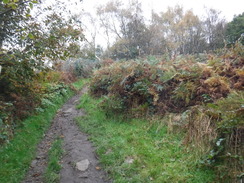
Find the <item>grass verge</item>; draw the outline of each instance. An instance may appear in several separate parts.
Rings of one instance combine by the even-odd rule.
[[[162,183],[170,182],[173,183],[184,182],[200,183],[213,182],[215,176],[212,170],[199,167],[193,153],[188,151],[182,144],[182,133],[167,133],[167,127],[163,121],[151,123],[149,121],[140,119],[132,119],[128,121],[119,120],[118,118],[107,118],[104,112],[100,111],[97,107],[99,100],[92,99],[88,94],[84,94],[81,99],[81,104],[77,107],[86,109],[86,115],[77,119],[77,122],[82,130],[89,134],[90,138],[97,148],[97,153],[104,168],[109,174],[112,179],[115,183],[149,183],[147,182]]]
[[[60,174],[59,173],[61,169],[61,167],[60,160],[64,152],[64,150],[62,148],[62,144],[63,140],[61,139],[56,139],[53,143],[51,149],[49,151],[48,156],[49,154],[48,160],[48,164],[47,168],[45,172],[45,182],[48,183],[52,183],[59,182],[60,178]]]
[[[50,125],[51,122],[56,113],[56,112],[73,93],[72,91],[68,91],[65,96],[63,95],[59,95],[52,101],[52,105],[48,105],[48,107],[43,110],[38,115],[32,116],[28,118],[22,122],[23,125],[17,130],[15,135],[13,139],[7,144],[0,148],[0,182],[7,183],[19,183],[24,177],[27,171],[32,160],[35,156],[36,149],[37,145],[40,141],[42,139],[43,135]],[[72,85],[78,90],[84,86],[88,80],[79,80]],[[52,159],[50,159],[50,164],[52,164]]]
[[[53,102],[52,100],[53,105],[51,105],[42,112],[37,115],[30,117],[23,121],[23,126],[17,130],[14,139],[11,140],[10,143],[4,145],[0,150],[0,182],[13,183],[19,183],[24,177],[28,169],[32,159],[34,158],[37,145],[40,141],[44,133],[48,128],[56,112],[62,105],[72,94],[71,90],[66,96],[58,96]]]

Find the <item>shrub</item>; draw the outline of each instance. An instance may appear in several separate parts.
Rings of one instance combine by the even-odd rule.
[[[18,61],[15,58],[11,60],[4,60],[3,68],[0,77],[0,140],[0,144],[6,142],[13,137],[16,128],[22,125],[21,122],[22,120],[33,113],[43,111],[45,104],[51,105],[53,97],[57,95],[65,95],[68,89],[68,86],[62,83],[63,78],[65,78],[62,73],[55,71],[48,71],[36,72],[33,68],[31,63],[26,60]],[[71,82],[72,78],[68,81]]]
[[[154,115],[162,116],[169,113],[182,113],[187,114],[187,125],[183,126],[186,131],[185,144],[193,144],[199,148],[201,154],[207,154],[203,161],[205,165],[210,165],[214,167],[218,173],[221,181],[225,180],[235,181],[237,177],[243,176],[243,164],[244,114],[243,105],[244,75],[243,71],[244,63],[243,45],[238,45],[228,50],[224,50],[222,55],[209,55],[208,59],[203,63],[199,63],[192,57],[179,57],[171,61],[160,61],[155,59],[130,61],[116,62],[106,65],[95,72],[90,84],[90,93],[96,97],[103,97],[103,101],[100,106],[109,114],[121,114],[128,117],[138,117]]]
[[[244,160],[243,158],[244,146],[244,92],[243,91],[239,91],[230,93],[227,98],[223,98],[217,101],[213,104],[209,104],[206,106],[207,114],[208,118],[211,119],[209,127],[212,125],[217,126],[214,128],[217,133],[216,138],[212,138],[211,142],[213,142],[211,148],[206,156],[205,155],[204,163],[211,166],[215,167],[222,181],[227,180],[231,182],[235,182],[239,178],[243,176],[242,174],[244,169]],[[203,141],[200,138],[199,141]]]
[[[141,105],[148,105],[149,112],[161,114],[168,112],[178,112],[186,110],[190,106],[198,105],[203,103],[207,103],[215,101],[222,97],[226,97],[232,88],[234,88],[235,84],[231,83],[230,79],[223,76],[219,76],[213,68],[205,64],[199,64],[193,60],[187,64],[187,61],[181,59],[180,61],[170,62],[158,62],[158,64],[150,64],[146,61],[138,61],[116,62],[110,65],[103,67],[95,72],[92,80],[90,89],[93,96],[99,97],[107,94],[110,97],[115,95],[117,99],[120,98],[127,109],[136,108]]]
[[[80,58],[71,58],[61,64],[60,67],[61,67],[60,70],[62,72],[68,74],[68,73],[73,75],[73,77],[77,77],[86,78],[90,77],[92,74],[94,69],[100,67],[100,63],[99,60],[95,60]]]

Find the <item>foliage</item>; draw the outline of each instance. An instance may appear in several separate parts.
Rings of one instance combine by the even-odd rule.
[[[150,54],[155,55],[160,55],[167,54],[172,58],[177,55],[182,54],[191,54],[202,53],[216,50],[224,46],[226,23],[225,19],[221,17],[221,15],[219,11],[212,9],[206,9],[206,15],[202,18],[194,14],[192,10],[186,10],[181,6],[177,5],[174,7],[168,7],[166,11],[157,13],[152,11],[150,20],[149,18],[143,16],[142,5],[138,0],[130,1],[128,5],[126,5],[117,0],[118,1],[110,1],[105,4],[97,8],[97,15],[98,15],[101,27],[107,40],[107,49],[106,54],[113,59],[132,59]],[[112,38],[115,38],[115,42],[111,44]]]
[[[243,178],[242,175],[244,167],[243,151],[244,151],[243,141],[244,113],[244,95],[243,91],[236,91],[238,92],[233,92],[226,98],[221,99],[217,101],[213,104],[208,104],[208,111],[212,112],[208,114],[211,118],[215,118],[215,123],[218,134],[217,138],[214,139],[214,144],[212,148],[209,152],[208,156],[205,157],[204,162],[205,164],[213,166],[217,168],[219,175],[220,173],[221,180],[229,180],[233,182],[240,178],[241,179]]]
[[[13,139],[9,140],[9,143],[5,143],[0,149],[0,162],[1,160],[0,169],[0,182],[21,182],[25,176],[26,172],[29,168],[29,166],[34,157],[36,152],[36,148],[40,141],[43,137],[43,135],[50,125],[52,120],[60,106],[72,95],[72,91],[70,89],[65,96],[59,95],[57,94],[55,98],[50,99],[53,105],[48,105],[48,107],[44,109],[37,114],[33,115],[22,121],[22,126],[16,130],[15,129],[15,134]],[[2,125],[0,129],[2,130]],[[2,138],[0,141],[2,142]]]
[[[33,108],[38,101],[38,94],[41,92],[39,84],[34,82],[34,80],[37,74],[34,71],[33,67],[35,67],[35,64],[31,58],[27,55],[23,55],[19,52],[14,53],[16,54],[10,54],[6,53],[1,55],[1,59],[0,62],[3,68],[0,77],[0,88],[1,98],[2,96],[5,101],[15,101],[17,107],[19,101],[20,103],[26,100],[26,102],[30,102],[22,106]],[[37,95],[34,95],[35,92]],[[25,110],[28,111],[28,108]]]
[[[185,149],[182,143],[182,131],[177,133],[168,133],[166,123],[167,125],[168,118],[154,118],[149,120],[141,119],[132,119],[124,121],[123,119],[118,119],[118,115],[114,118],[108,118],[105,113],[98,108],[99,102],[101,99],[98,100],[94,99],[88,94],[83,94],[79,107],[81,107],[86,110],[86,115],[81,117],[77,118],[77,122],[81,129],[90,135],[90,139],[96,147],[96,152],[99,156],[102,168],[109,173],[109,175],[114,182],[124,183],[131,182],[140,182],[145,183],[150,182],[154,183],[169,182],[202,182],[202,183],[215,181],[215,176],[213,171],[209,168],[204,168],[198,167],[192,152]]]
[[[27,1],[21,0],[16,1],[8,0],[1,0],[0,3],[0,25],[1,23],[0,32],[0,47],[1,49],[5,41],[6,42],[15,44],[19,42],[19,39],[22,34],[21,32],[24,30],[23,26],[29,18],[30,16],[30,12],[33,7],[33,4],[36,4],[40,1],[28,0]]]
[[[34,48],[40,48],[35,51],[38,52],[42,51],[44,55],[49,58],[54,62],[60,60],[65,60],[70,57],[72,57],[78,53],[80,48],[79,44],[82,40],[83,41],[84,36],[83,36],[81,28],[75,26],[76,22],[75,23],[76,20],[72,18],[72,17],[67,20],[66,20],[55,12],[53,12],[49,15],[48,15],[44,21],[45,23],[45,28],[40,25],[33,24],[33,35],[35,39],[34,44],[33,42]],[[48,32],[42,31],[37,31],[41,28],[46,30],[47,28]]]
[[[232,21],[227,24],[227,28],[226,33],[227,40],[229,44],[234,44],[238,39],[242,39],[240,40],[243,45],[244,43],[243,32],[244,26],[244,13],[243,13],[239,15],[234,17]]]
[[[33,68],[35,64],[31,58],[27,55],[23,55],[19,52],[17,50],[15,54],[7,53],[1,53],[0,63],[3,68],[0,74],[0,100],[2,104],[0,111],[0,118],[3,123],[0,130],[1,134],[0,142],[2,145],[2,142],[9,139],[9,137],[12,137],[14,133],[13,129],[20,124],[17,120],[22,119],[29,115],[38,104],[40,104],[40,100],[42,92],[42,86],[34,79],[38,74],[34,72]],[[3,136],[1,135],[6,134]]]
[[[159,62],[156,64],[150,60],[140,61],[116,62],[111,65],[103,67],[95,72],[91,84],[91,94],[98,97],[106,94],[112,100],[119,100],[124,113],[131,112],[132,109],[142,105],[148,106],[147,110],[150,113],[158,113],[163,114],[167,112],[177,112],[186,110],[190,106],[205,103],[213,102],[222,97],[226,97],[230,92],[231,89],[236,89],[241,90],[243,85],[241,83],[243,82],[242,75],[240,78],[240,73],[242,73],[242,55],[237,55],[234,57],[229,57],[226,61],[227,55],[224,60],[222,56],[209,58],[209,65],[197,63],[194,59],[188,60],[188,58],[178,58],[175,60],[168,62]],[[214,60],[221,60],[215,63]],[[230,65],[225,65],[227,61]]]
[[[100,107],[110,117],[122,115],[127,118],[136,117],[148,117],[156,114],[160,116],[170,113],[179,113],[184,112],[187,116],[182,128],[187,131],[185,139],[185,144],[193,144],[197,146],[201,155],[206,154],[210,154],[205,160],[212,163],[218,173],[220,180],[226,179],[235,181],[243,169],[242,163],[243,159],[243,126],[243,90],[244,83],[243,70],[244,64],[243,45],[237,42],[235,46],[229,49],[225,48],[217,55],[208,55],[207,63],[199,63],[192,57],[178,57],[170,61],[155,61],[154,59],[116,62],[103,67],[95,72],[90,84],[90,92],[92,96],[101,98]]]
[[[76,76],[71,72],[62,72],[58,71],[60,65],[60,61],[66,59],[75,55],[79,49],[79,46],[83,39],[82,29],[76,25],[76,19],[71,16],[64,18],[50,7],[46,9],[42,9],[44,12],[39,12],[42,22],[36,17],[30,15],[34,4],[41,6],[37,1],[14,1],[0,1],[0,15],[1,13],[0,23],[3,25],[0,29],[1,38],[0,43],[0,101],[1,105],[0,112],[0,144],[9,140],[15,132],[16,127],[21,126],[21,120],[34,113],[43,110],[44,106],[52,105],[52,99],[58,95],[65,95],[69,88],[62,83],[70,83],[76,81]],[[57,71],[50,70],[51,65]]]
[[[100,61],[96,59],[90,60],[92,59],[78,58],[71,58],[67,60],[63,64],[62,62],[60,70],[66,73],[73,73],[75,77],[82,78],[89,78],[92,74],[94,69],[99,68],[100,66]]]
[[[1,145],[6,142],[7,142],[11,139],[12,139],[17,129],[21,126],[22,126],[22,120],[29,116],[29,115],[45,111],[45,108],[48,108],[50,106],[54,106],[55,104],[54,105],[55,98],[58,98],[60,96],[67,96],[70,90],[69,86],[62,83],[56,83],[58,84],[50,83],[44,83],[39,89],[38,93],[32,93],[28,96],[19,94],[11,94],[11,97],[14,97],[12,102],[8,102],[8,100],[4,101],[1,101],[0,116],[0,128],[1,126],[0,133],[0,143]],[[39,103],[35,103],[34,99],[39,95],[38,102]]]

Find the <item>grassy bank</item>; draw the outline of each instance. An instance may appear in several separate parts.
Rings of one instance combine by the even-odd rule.
[[[157,183],[172,182],[192,182],[201,183],[212,182],[214,179],[214,175],[211,170],[198,167],[197,161],[194,157],[193,153],[189,152],[182,144],[182,133],[168,133],[168,131],[164,121],[150,121],[139,119],[134,119],[127,121],[119,120],[118,116],[114,118],[107,118],[104,112],[98,110],[97,106],[99,101],[93,99],[87,94],[82,96],[81,104],[77,107],[84,108],[86,111],[87,115],[76,120],[82,130],[91,135],[91,139],[97,147],[97,153],[104,168],[109,174],[115,183],[136,182],[153,182]]]
[[[17,129],[17,131],[13,139],[9,143],[4,145],[0,150],[0,182],[13,183],[21,182],[25,175],[28,169],[32,159],[35,157],[35,153],[37,145],[40,141],[42,139],[43,135],[50,125],[50,124],[58,109],[63,105],[66,100],[75,93],[70,90],[66,92],[58,94],[53,97],[51,101],[49,100],[45,100],[45,108],[37,111],[40,111],[37,115],[29,117],[23,121],[23,125]],[[85,83],[84,81],[77,81],[72,85],[77,89],[82,88]]]
[[[48,128],[56,112],[62,105],[72,94],[71,90],[66,96],[59,95],[55,100],[56,101],[52,101],[53,105],[51,105],[42,112],[37,115],[29,117],[23,123],[23,127],[19,128],[14,138],[7,144],[0,149],[0,182],[6,182],[10,183],[15,182],[20,182],[24,178],[25,174],[28,169],[32,159],[34,158],[37,145],[43,136],[44,133]]]

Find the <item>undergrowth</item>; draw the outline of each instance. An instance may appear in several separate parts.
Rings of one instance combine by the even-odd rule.
[[[205,156],[201,161],[204,166],[213,168],[218,176],[218,181],[223,182],[237,182],[244,179],[244,165],[243,161],[244,157],[244,102],[243,98],[244,84],[244,48],[242,44],[237,43],[231,48],[225,48],[215,55],[209,55],[203,62],[199,63],[196,58],[188,56],[177,57],[170,61],[145,59],[147,60],[135,60],[114,62],[101,68],[95,72],[90,84],[90,93],[93,97],[102,98],[98,105],[101,110],[108,116],[114,115],[121,116],[125,119],[146,117],[149,118],[156,116],[164,117],[169,113],[173,113],[177,115],[181,118],[186,114],[186,119],[179,125],[186,133],[184,140],[184,145],[189,146],[194,145],[199,151],[199,157]]]
[[[105,112],[96,107],[102,99],[96,100],[91,98],[88,94],[84,94],[81,99],[81,104],[77,107],[86,109],[86,115],[77,119],[77,122],[82,130],[90,135],[90,140],[94,143],[97,148],[97,153],[105,171],[107,171],[111,178],[115,183],[152,182],[158,183],[167,182],[188,182],[201,183],[212,182],[216,179],[213,171],[209,168],[198,166],[198,162],[193,153],[183,146],[182,141],[183,132],[174,133],[169,131],[166,119],[147,120],[145,119],[130,119],[124,120],[117,115],[113,116],[107,117]]]

